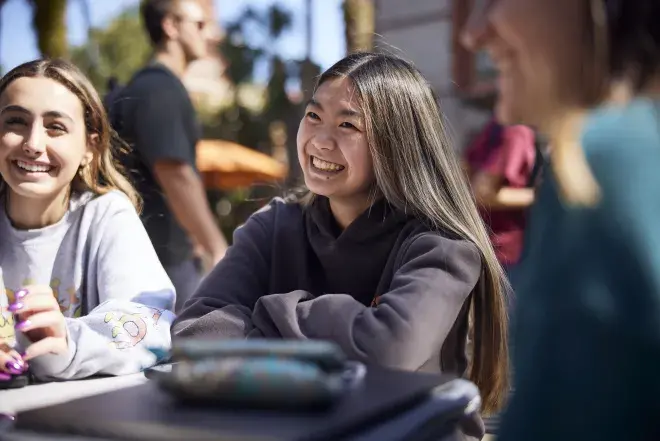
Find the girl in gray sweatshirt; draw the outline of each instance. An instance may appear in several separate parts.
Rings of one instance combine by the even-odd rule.
[[[1,294],[0,336],[9,336],[8,328],[14,327],[16,339],[0,339],[0,382],[28,370],[40,380],[71,379],[100,374],[118,375],[137,372],[154,364],[157,360],[145,347],[170,348],[169,328],[173,319],[174,289],[159,261],[138,216],[139,199],[129,183],[115,167],[114,150],[118,144],[109,125],[101,102],[92,85],[72,64],[58,60],[38,60],[17,67],[0,80],[0,263],[6,296]]]

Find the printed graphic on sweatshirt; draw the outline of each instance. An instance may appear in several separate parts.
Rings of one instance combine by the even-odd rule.
[[[108,325],[110,343],[111,347],[118,349],[128,349],[138,344],[146,337],[150,321],[152,326],[156,326],[161,318],[162,310],[146,306],[138,305],[135,312],[128,313],[124,312],[107,312],[103,318],[103,322]],[[65,317],[80,318],[82,314],[80,293],[73,286],[64,288],[59,278],[53,278],[50,284],[54,296],[58,302],[60,310]],[[7,314],[3,312],[0,316],[0,341],[14,338],[14,322],[12,313]],[[15,290],[5,287],[8,305],[15,301]],[[26,278],[20,286],[34,285],[36,281]]]
[[[111,345],[118,349],[127,349],[136,346],[146,337],[149,327],[147,322],[152,321],[152,326],[156,326],[162,314],[161,310],[145,306],[137,306],[138,312],[131,313],[119,312],[107,312],[104,318],[104,322],[111,325]]]
[[[81,316],[81,301],[80,294],[76,289],[74,285],[63,289],[60,278],[53,278],[50,283],[53,294],[59,305],[60,310],[65,317],[70,317],[77,318]],[[9,304],[13,303],[15,299],[15,293],[18,289],[13,290],[7,287],[5,289]],[[22,286],[33,285],[37,283],[32,279],[26,278],[21,285]]]
[[[60,279],[54,278],[50,285],[53,291],[53,293],[58,302],[61,311],[65,316],[77,318],[81,316],[81,302],[80,295],[74,286],[64,289],[62,288]]]
[[[3,299],[5,298],[0,297],[0,344],[7,344],[11,346],[13,345],[15,337],[13,314],[4,309],[10,304]]]

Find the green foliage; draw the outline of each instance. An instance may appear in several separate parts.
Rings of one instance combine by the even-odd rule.
[[[242,106],[239,102],[206,119],[205,132],[207,136],[231,140],[257,149],[270,154],[269,125],[276,120],[290,119],[292,113],[297,117],[299,110],[288,98],[285,88],[286,82],[299,76],[298,62],[286,63],[276,55],[274,48],[278,40],[292,25],[291,13],[277,4],[272,4],[269,8],[261,11],[248,7],[232,22],[225,24],[226,37],[220,45],[220,50],[227,63],[227,74],[232,83],[238,86],[253,82],[255,69],[258,63],[270,63],[271,77],[266,87],[266,106],[256,114]]]
[[[109,78],[114,77],[118,79],[120,83],[125,84],[137,70],[147,62],[151,52],[150,44],[143,30],[137,9],[133,8],[126,11],[110,22],[106,28],[92,30],[91,39],[83,46],[73,48],[71,55],[72,61],[86,73],[98,90],[103,94],[106,90],[106,83]]]
[[[280,37],[291,28],[292,22],[291,13],[277,4],[273,4],[265,11],[259,11],[250,7],[245,8],[236,20],[225,25],[226,37],[221,44],[220,51],[228,62],[227,74],[235,85],[247,81],[252,81],[256,63],[262,61],[272,61],[275,56],[272,48]],[[251,38],[249,42],[245,38],[248,34]]]
[[[243,35],[240,22],[236,22],[228,25],[226,29],[226,37],[220,44],[220,50],[227,62],[226,73],[233,84],[238,84],[248,81],[252,81],[252,77],[256,62],[263,54],[263,51],[259,48],[249,46],[243,42]]]
[[[231,81],[238,87],[254,81],[254,73],[258,64],[269,63],[271,75],[264,91],[266,98],[265,106],[257,112],[247,109],[237,99],[233,105],[208,118],[205,125],[205,136],[231,140],[269,154],[273,154],[269,128],[275,123],[283,123],[287,132],[287,148],[289,163],[294,165],[290,175],[298,177],[298,170],[295,141],[297,128],[302,110],[300,104],[292,103],[287,94],[285,85],[292,80],[300,80],[302,63],[298,61],[283,61],[278,55],[276,50],[278,39],[288,31],[292,24],[291,13],[274,4],[265,10],[246,8],[234,22],[225,24],[225,33],[226,37],[220,46],[220,50],[228,64],[226,72]],[[284,189],[276,186],[260,186],[231,192],[216,192],[209,198],[215,203],[221,201],[232,206],[231,213],[221,215],[220,222],[228,238],[235,227],[243,223],[248,216],[264,204],[274,195],[281,195]]]

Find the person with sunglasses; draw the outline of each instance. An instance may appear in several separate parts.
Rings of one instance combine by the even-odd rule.
[[[223,257],[227,244],[213,217],[202,182],[195,167],[196,145],[201,136],[199,123],[189,95],[181,80],[191,62],[206,56],[212,37],[212,25],[207,22],[205,10],[197,0],[144,0],[141,5],[142,20],[154,49],[154,57],[150,64],[139,71],[108,106],[113,126],[134,149],[122,159],[127,169],[132,171],[135,184],[144,201],[143,220],[162,264],[176,287],[178,309],[195,290],[201,278],[200,266],[195,258],[194,244],[199,244],[214,263]]]

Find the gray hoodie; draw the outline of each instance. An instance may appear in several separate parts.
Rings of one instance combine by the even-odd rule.
[[[224,338],[254,337],[329,340],[337,343],[350,358],[387,367],[434,372],[443,371],[463,375],[467,365],[466,349],[469,298],[481,274],[481,257],[473,244],[430,229],[418,220],[393,208],[384,200],[375,203],[343,231],[337,226],[326,198],[319,197],[307,207],[277,199],[255,214],[235,233],[234,242],[226,256],[208,276],[178,318],[172,330],[179,336],[214,335]]]

